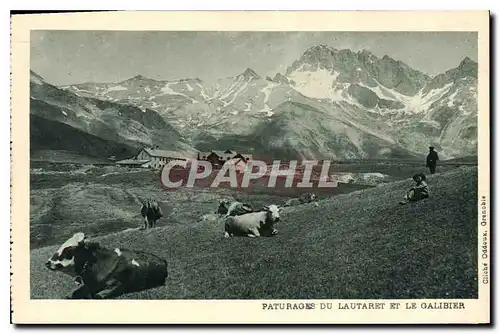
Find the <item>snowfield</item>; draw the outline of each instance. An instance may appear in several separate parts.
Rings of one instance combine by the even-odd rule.
[[[341,73],[337,72],[332,73],[327,70],[318,68],[315,72],[307,71],[303,71],[300,69],[290,74],[288,77],[296,83],[294,87],[296,90],[305,96],[313,98],[325,99],[329,99],[332,101],[340,101],[344,99],[339,91],[332,90],[332,85]]]

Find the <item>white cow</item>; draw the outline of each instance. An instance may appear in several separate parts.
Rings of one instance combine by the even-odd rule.
[[[225,231],[224,236],[227,238],[231,236],[246,236],[250,237],[269,236],[274,236],[279,232],[274,228],[274,224],[280,220],[280,213],[281,209],[275,204],[263,207],[264,211],[253,212],[237,216],[230,216],[225,219]]]

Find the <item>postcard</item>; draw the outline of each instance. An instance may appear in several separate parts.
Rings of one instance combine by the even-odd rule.
[[[480,324],[490,323],[490,228],[489,11],[118,11],[12,15],[11,57],[12,71],[12,169],[11,264],[12,322],[16,324]]]

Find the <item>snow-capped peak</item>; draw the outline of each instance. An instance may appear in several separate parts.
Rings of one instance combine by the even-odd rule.
[[[261,77],[253,70],[249,68],[247,68],[241,75],[246,79],[251,79],[255,78],[256,79],[260,79]]]

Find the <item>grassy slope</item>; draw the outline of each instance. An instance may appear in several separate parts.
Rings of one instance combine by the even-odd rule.
[[[477,166],[478,160],[478,156],[467,156],[463,157],[455,158],[452,159],[444,160],[440,163],[445,164],[455,164],[453,163],[460,164],[468,164],[466,163],[472,164],[476,164]]]
[[[156,299],[339,298],[477,298],[477,168],[461,168],[454,171],[430,176],[429,181],[432,199],[402,207],[397,204],[403,192],[413,184],[409,179],[320,201],[318,207],[309,204],[285,209],[279,235],[273,238],[242,238],[222,239],[222,222],[198,221],[180,225],[170,225],[150,231],[130,231],[99,238],[106,246],[149,250],[167,259],[170,266],[170,275],[166,286],[123,296],[122,298]],[[31,292],[33,298],[61,298],[75,286],[67,276],[47,271],[42,264],[57,247],[48,247],[31,251]]]
[[[73,127],[67,124],[54,121],[36,115],[30,114],[30,150],[31,154],[36,156],[38,151],[43,150],[65,151],[73,154],[97,158],[107,158],[114,155],[117,159],[122,159],[131,156],[137,151],[135,147],[115,141],[107,140]]]
[[[30,247],[33,249],[55,244],[79,231],[95,236],[102,235],[140,226],[143,222],[139,208],[139,199],[155,198],[163,208],[165,217],[159,221],[158,226],[174,224],[190,224],[204,215],[213,213],[217,208],[220,197],[230,197],[257,207],[269,202],[284,204],[294,189],[282,189],[277,194],[275,188],[268,188],[261,184],[244,191],[237,191],[227,188],[199,188],[191,189],[183,188],[173,191],[166,190],[161,186],[159,174],[146,169],[131,169],[114,166],[94,166],[71,164],[50,164],[40,162],[31,164],[33,168],[30,177]],[[351,184],[345,184],[337,188],[324,188],[320,194],[327,192],[331,195],[367,188],[366,186]]]
[[[79,164],[110,164],[115,163],[107,158],[93,157],[86,155],[63,150],[48,150],[42,150],[30,151],[30,168],[38,165],[55,164],[66,164],[70,163]]]

